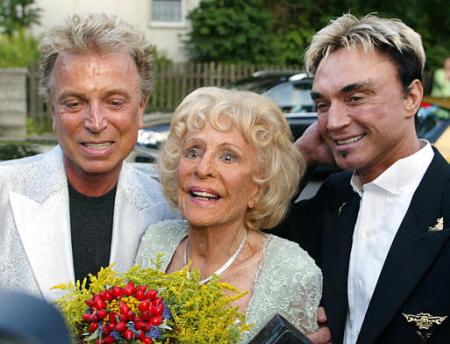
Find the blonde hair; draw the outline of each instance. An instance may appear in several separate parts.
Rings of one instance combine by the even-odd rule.
[[[107,52],[116,51],[127,53],[131,56],[136,64],[138,72],[140,76],[141,90],[143,95],[147,95],[151,90],[153,86],[152,59],[152,47],[143,34],[137,31],[130,25],[120,18],[116,16],[109,16],[103,13],[80,15],[75,14],[67,17],[63,25],[53,27],[42,40],[40,45],[41,61],[41,71],[40,92],[45,95],[49,96],[51,89],[51,75],[58,55],[64,52],[79,53],[91,51]]]
[[[163,190],[168,200],[174,207],[178,207],[177,192],[178,188],[177,179],[177,169],[180,158],[182,141],[188,131],[201,131],[207,121],[216,131],[227,132],[233,128],[237,128],[249,144],[256,148],[257,154],[257,161],[253,175],[253,179],[261,187],[260,196],[254,207],[247,210],[244,221],[247,227],[253,229],[263,229],[275,227],[286,214],[290,201],[297,189],[299,181],[305,169],[305,162],[292,142],[292,134],[285,118],[279,107],[268,98],[248,91],[227,90],[214,87],[202,87],[189,94],[176,109],[171,125],[169,136],[160,153],[158,164]],[[231,121],[219,121],[225,117]]]
[[[398,19],[381,18],[371,14],[358,18],[350,14],[346,14],[334,20],[315,34],[309,47],[305,55],[305,66],[309,74],[313,74],[322,60],[326,58],[330,53],[341,48],[345,48],[362,47],[366,53],[375,49],[389,57],[396,67],[400,80],[405,89],[409,86],[412,81],[416,79],[421,80],[425,63],[425,54],[420,35]]]

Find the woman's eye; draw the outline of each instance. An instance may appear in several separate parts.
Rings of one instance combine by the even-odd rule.
[[[190,159],[194,159],[200,156],[200,150],[197,148],[191,148],[186,150],[184,155],[185,157]]]
[[[228,152],[221,155],[221,159],[226,162],[233,162],[237,160],[237,158],[236,154],[229,152]]]

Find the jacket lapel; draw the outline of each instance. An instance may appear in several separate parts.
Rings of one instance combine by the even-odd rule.
[[[353,232],[357,217],[360,201],[360,197],[355,193],[347,202],[339,205],[335,213],[327,215],[326,222],[324,229],[324,237],[322,255],[322,265],[324,280],[323,302],[327,313],[332,334],[334,341],[338,342],[342,341],[348,307],[347,288],[347,281],[349,260],[351,249]]]
[[[373,343],[398,311],[433,262],[434,259],[448,239],[450,232],[450,228],[437,232],[427,230],[436,224],[437,219],[444,216],[441,212],[443,186],[449,178],[447,162],[435,151],[435,156],[413,197],[409,208],[396,235],[385,262],[365,317],[357,343]]]
[[[42,295],[49,300],[53,300],[63,294],[59,291],[50,290],[54,285],[74,280],[70,231],[67,184],[62,161],[62,155],[59,148],[55,148],[44,157],[41,164],[30,177],[30,181],[23,192],[10,192],[10,202],[15,223],[25,252]]]
[[[148,182],[148,176],[142,177],[138,171],[124,162],[120,175],[115,203],[113,230],[113,234],[111,246],[110,263],[114,263],[117,270],[122,271],[126,271],[134,265],[135,258],[141,238],[145,231],[151,223],[155,223],[165,219],[173,218],[174,214],[170,210],[161,192],[158,184]]]

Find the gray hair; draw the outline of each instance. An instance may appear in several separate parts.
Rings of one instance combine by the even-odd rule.
[[[388,56],[395,65],[399,75],[400,80],[405,88],[415,79],[422,80],[422,76],[425,63],[425,54],[420,35],[398,19],[381,18],[371,14],[358,18],[350,14],[346,14],[334,20],[315,34],[309,47],[305,55],[305,65],[307,72],[313,74],[322,60],[324,59],[332,52],[342,48],[362,47],[365,52],[376,50]]]
[[[64,52],[81,53],[92,50],[102,52],[120,51],[129,54],[135,61],[140,78],[141,90],[143,95],[148,95],[153,86],[152,57],[152,45],[145,39],[144,35],[136,30],[129,24],[117,16],[109,16],[103,13],[94,14],[78,15],[75,14],[68,16],[63,25],[53,27],[42,40],[40,45],[41,61],[41,69],[40,90],[41,94],[49,96],[51,89],[51,75],[58,55]]]

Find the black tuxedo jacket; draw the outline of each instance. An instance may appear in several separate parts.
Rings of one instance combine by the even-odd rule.
[[[450,166],[435,149],[435,155],[412,199],[411,203],[391,246],[369,305],[357,342],[359,344],[377,343],[381,344],[422,343],[450,343]],[[286,219],[273,233],[297,242],[308,251],[322,269],[324,280],[322,304],[325,308],[334,344],[342,343],[348,307],[347,290],[347,279],[353,232],[359,208],[360,197],[350,186],[351,172],[343,172],[331,176],[323,184],[314,198],[293,205]],[[439,218],[443,218],[443,229],[436,225]],[[427,337],[426,341],[420,341],[418,331],[422,337]],[[417,319],[423,312],[422,323]],[[428,328],[419,330],[420,325]],[[437,325],[443,317],[448,317]],[[405,315],[409,315],[410,323]],[[434,227],[439,230],[429,230]]]

